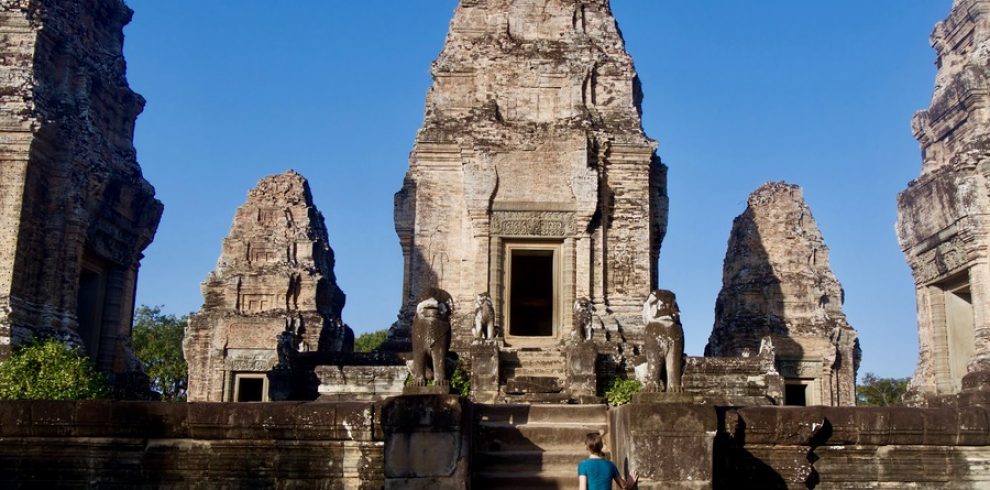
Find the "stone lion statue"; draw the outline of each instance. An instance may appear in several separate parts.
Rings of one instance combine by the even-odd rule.
[[[437,386],[445,386],[449,384],[446,376],[446,357],[450,349],[451,337],[451,328],[450,319],[453,312],[453,301],[449,293],[441,289],[431,287],[420,296],[412,326],[412,348],[413,364],[411,374],[415,384],[422,386],[427,383],[429,371],[432,366],[432,378]],[[431,361],[431,366],[427,365],[427,361]]]
[[[679,316],[679,310],[674,293],[666,290],[655,290],[648,297],[644,305],[642,314],[645,325],[645,334],[644,351],[647,361],[647,374],[644,391],[660,392],[658,391],[678,392],[682,390],[681,383],[684,340],[683,330]]]
[[[495,313],[492,300],[489,293],[482,293],[477,295],[475,302],[475,308],[474,325],[472,331],[475,339],[494,339],[496,334],[495,329]]]
[[[594,307],[591,301],[585,297],[580,297],[575,300],[574,307],[574,322],[571,336],[573,339],[588,340],[592,339],[594,315]]]

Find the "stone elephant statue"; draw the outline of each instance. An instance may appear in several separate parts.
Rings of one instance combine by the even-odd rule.
[[[682,392],[681,384],[684,343],[684,335],[679,315],[679,310],[674,293],[666,290],[654,290],[648,297],[644,305],[642,314],[645,325],[644,353],[647,360],[647,375],[644,391],[653,392]]]
[[[450,319],[453,312],[453,301],[449,293],[441,289],[431,288],[420,296],[412,326],[412,349],[413,363],[411,373],[415,384],[421,386],[427,385],[428,377],[428,361],[432,371],[432,378],[437,386],[446,386],[450,383],[446,378],[446,357],[449,351],[451,342],[451,326]]]

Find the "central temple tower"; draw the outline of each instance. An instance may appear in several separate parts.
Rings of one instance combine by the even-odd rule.
[[[659,250],[667,223],[666,168],[655,153],[657,145],[641,129],[641,86],[607,0],[461,0],[452,19],[445,46],[432,68],[433,84],[427,97],[425,121],[416,139],[402,190],[395,196],[395,224],[404,255],[403,304],[395,334],[396,340],[407,339],[417,296],[431,286],[450,291],[455,303],[453,344],[456,351],[470,342],[474,299],[480,293],[490,294],[506,344],[523,347],[556,344],[570,333],[575,300],[586,297],[594,304],[597,326],[619,334],[604,337],[625,342],[641,336],[640,313],[644,299],[657,284]]]

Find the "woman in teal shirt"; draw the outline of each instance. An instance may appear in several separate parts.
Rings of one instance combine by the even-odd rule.
[[[602,451],[604,444],[599,433],[588,433],[586,437],[586,446],[590,456],[578,465],[579,485],[580,490],[612,490],[612,480],[623,489],[632,489],[638,480],[638,476],[634,471],[628,479],[623,479],[615,465],[605,457]]]

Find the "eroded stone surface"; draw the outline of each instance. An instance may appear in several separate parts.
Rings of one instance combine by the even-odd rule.
[[[132,11],[120,0],[12,0],[0,2],[0,51],[4,60],[0,69],[0,231],[0,359],[8,353],[11,346],[37,335],[55,336],[84,347],[102,371],[111,374],[121,396],[136,396],[148,388],[129,346],[135,284],[141,253],[154,236],[163,209],[150,184],[142,177],[132,142],[135,119],[145,106],[143,98],[129,89],[123,55],[123,26],[130,22]]]
[[[705,352],[707,356],[748,356],[757,354],[765,337],[770,337],[775,349],[776,366],[782,376],[788,381],[813,380],[807,388],[807,404],[850,405],[855,404],[855,376],[859,360],[859,349],[856,333],[848,323],[842,310],[843,289],[829,267],[827,247],[798,186],[782,183],[767,183],[749,196],[747,210],[734,221],[723,268],[723,287],[717,299],[715,324]]]
[[[911,384],[914,399],[919,401],[927,396],[958,393],[964,386],[964,378],[969,372],[990,371],[990,266],[987,259],[990,248],[990,201],[987,178],[990,173],[990,115],[985,108],[990,71],[990,2],[983,0],[957,0],[948,18],[936,25],[930,39],[937,54],[938,69],[931,106],[917,113],[913,121],[914,134],[922,147],[923,160],[920,177],[910,183],[898,197],[897,233],[900,244],[914,276],[918,309],[919,362]]]
[[[520,345],[532,340],[519,336],[508,313],[512,247],[542,247],[553,252],[557,266],[553,327],[540,337],[558,340],[569,336],[575,298],[589,297],[614,341],[623,341],[617,333],[621,323],[628,340],[641,334],[638,309],[656,282],[656,265],[667,218],[666,168],[655,154],[656,143],[645,136],[640,123],[640,83],[606,0],[461,1],[454,15],[444,49],[433,65],[434,82],[427,98],[425,121],[417,137],[402,190],[395,197],[395,223],[405,260],[402,312],[392,340],[407,344],[416,300],[424,290],[436,286],[450,292],[455,302],[454,350],[465,350],[471,339],[472,303],[477,294],[490,293],[498,325],[505,333],[507,344]]]
[[[314,205],[307,181],[298,173],[290,171],[283,174],[266,177],[250,192],[246,203],[237,210],[230,233],[224,241],[217,267],[202,284],[204,304],[201,310],[190,318],[183,348],[189,368],[189,401],[234,401],[235,378],[238,374],[267,372],[277,364],[276,338],[287,329],[295,336],[295,349],[300,352],[337,352],[353,350],[353,334],[340,318],[346,297],[337,285],[333,270],[334,258],[323,217]]]

